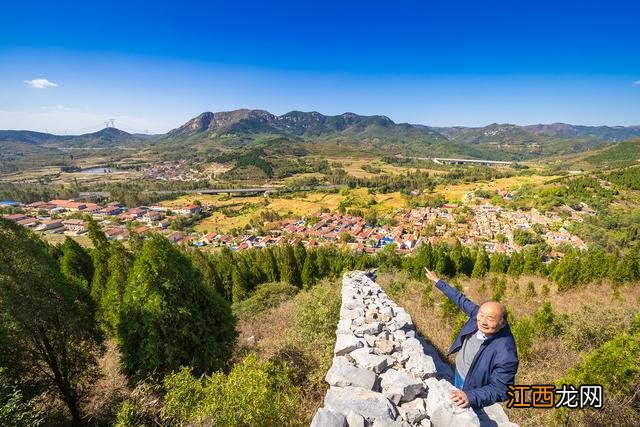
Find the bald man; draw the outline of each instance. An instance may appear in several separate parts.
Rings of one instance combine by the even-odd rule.
[[[507,400],[508,385],[513,384],[519,363],[514,339],[507,322],[506,309],[501,303],[493,301],[486,302],[479,306],[468,299],[460,292],[438,278],[435,273],[425,268],[428,279],[466,314],[470,318],[461,329],[449,350],[448,355],[456,353],[455,388],[451,396],[453,402],[459,406],[479,409],[499,401]]]

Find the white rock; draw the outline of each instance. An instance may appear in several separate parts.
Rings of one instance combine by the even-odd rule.
[[[352,335],[348,334],[338,334],[336,338],[336,344],[334,348],[334,354],[337,356],[344,355],[349,353],[356,349],[364,347],[364,343],[363,340],[360,340]]]
[[[347,423],[346,419],[344,415],[330,410],[325,408],[320,408],[316,413],[311,423],[311,427],[346,427]]]
[[[348,427],[366,427],[365,420],[362,416],[358,414],[351,410],[346,414],[346,418]]]
[[[376,382],[377,377],[375,373],[366,369],[358,368],[350,363],[345,356],[338,356],[333,358],[333,362],[331,367],[324,378],[329,385],[341,387],[352,386],[360,387],[364,389],[373,390]]]
[[[403,402],[407,402],[412,400],[425,389],[422,381],[415,378],[411,375],[405,372],[393,369],[389,369],[381,375],[380,374],[382,391],[383,395],[396,404]]]
[[[375,335],[382,331],[381,324],[378,322],[374,322],[372,323],[366,323],[362,325],[357,327],[354,331],[354,335],[361,337],[365,334]]]
[[[395,420],[398,414],[397,410],[393,404],[380,393],[371,391],[356,387],[349,387],[341,388],[331,387],[327,392],[324,402],[326,407],[335,412],[345,414],[352,411],[360,415],[369,422],[379,419]]]
[[[372,370],[378,374],[388,367],[388,361],[386,357],[370,353],[371,349],[369,348],[361,348],[353,351],[349,354],[354,360],[359,367]]]
[[[432,377],[424,381],[428,389],[426,400],[426,411],[430,419],[432,425],[436,427],[445,426],[479,426],[480,424],[478,417],[471,408],[460,408],[451,401],[451,392],[454,388],[452,384],[445,380],[439,380]]]
[[[437,373],[435,364],[432,358],[422,353],[415,353],[410,355],[409,359],[405,363],[405,368],[410,372],[416,376],[424,379],[428,377],[433,376]]]

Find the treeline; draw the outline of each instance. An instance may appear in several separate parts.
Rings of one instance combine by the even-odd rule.
[[[154,235],[143,241],[133,242],[134,252],[130,252],[119,242],[110,243],[94,222],[90,223],[90,236],[95,249],[88,251],[69,238],[58,248],[47,244],[30,231],[7,220],[0,219],[0,369],[6,385],[0,391],[0,413],[5,419],[19,419],[31,413],[46,417],[48,423],[61,423],[56,417],[54,399],[42,397],[56,395],[66,407],[73,425],[82,425],[88,422],[82,411],[88,391],[99,375],[97,360],[104,352],[104,338],[110,336],[118,340],[122,369],[132,387],[141,381],[160,384],[166,375],[186,365],[197,375],[214,372],[226,367],[236,335],[235,322],[229,305],[207,282],[190,257],[162,236]],[[44,405],[37,408],[30,403],[39,397]]]

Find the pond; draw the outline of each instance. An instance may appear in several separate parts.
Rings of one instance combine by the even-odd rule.
[[[103,166],[99,166],[101,167],[95,167],[81,170],[80,173],[91,174],[100,174],[117,173],[121,173],[126,172],[125,170],[121,170],[114,168]]]

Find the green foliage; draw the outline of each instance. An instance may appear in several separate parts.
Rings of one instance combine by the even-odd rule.
[[[82,283],[84,287],[88,289],[92,281],[94,270],[92,258],[88,252],[74,240],[67,236],[64,242],[61,246],[62,255],[59,261],[61,272],[70,280],[78,280]]]
[[[214,425],[223,427],[242,426],[257,426],[294,425],[299,416],[300,390],[293,382],[291,372],[287,365],[274,362],[262,362],[254,355],[249,355],[240,363],[234,366],[228,375],[218,372],[208,377],[195,378],[187,368],[166,377],[164,383],[166,390],[164,416],[180,424],[194,423]]]
[[[452,321],[452,327],[451,340],[453,341],[469,318],[465,313],[459,312],[458,313]]]
[[[519,320],[512,320],[510,323],[510,327],[515,340],[518,354],[520,358],[525,360],[529,358],[532,345],[533,345],[534,329],[534,324],[526,317]]]
[[[511,256],[509,262],[509,266],[506,272],[513,277],[519,277],[522,273],[524,266],[524,261],[521,253],[515,251]]]
[[[561,336],[566,330],[569,324],[569,318],[565,315],[557,315],[553,310],[550,302],[546,301],[541,307],[533,316],[533,322],[534,328],[537,334],[548,337],[551,336]]]
[[[33,427],[43,425],[43,415],[41,411],[37,408],[35,399],[31,400],[26,399],[20,390],[9,385],[9,379],[5,378],[4,369],[0,367],[0,425],[8,427]]]
[[[80,403],[86,388],[97,376],[96,357],[102,350],[102,337],[94,317],[95,307],[86,289],[74,281],[70,281],[60,272],[58,262],[52,257],[48,245],[27,229],[0,217],[0,329],[0,338],[3,344],[0,348],[0,360],[7,364],[7,375],[23,387],[42,392],[56,392],[68,408],[75,424],[81,423]]]
[[[281,281],[286,282],[298,287],[301,287],[302,283],[300,271],[295,255],[294,250],[290,245],[286,245],[281,249],[279,269]]]
[[[476,257],[473,269],[471,276],[475,278],[482,278],[488,272],[489,268],[489,259],[484,247],[477,251]]]
[[[196,373],[200,374],[222,368],[230,355],[235,336],[235,321],[228,304],[210,287],[204,284],[200,271],[193,267],[191,260],[161,235],[152,235],[145,243],[131,271],[121,310],[118,331],[123,370],[132,383],[147,378],[158,381],[181,366],[191,366]]]
[[[316,286],[312,288],[307,292],[298,296],[296,307],[294,314],[294,323],[297,333],[310,342],[321,342],[333,339],[338,321],[341,302],[341,295],[337,288],[329,284],[325,284],[321,286]]]
[[[513,239],[516,244],[523,246],[540,242],[540,238],[537,238],[535,234],[527,230],[515,229],[513,232]]]
[[[134,259],[132,254],[128,252],[120,242],[113,242],[109,248],[109,258],[107,263],[109,271],[109,277],[104,292],[100,301],[100,318],[110,333],[115,334],[119,320],[120,311],[129,275]]]
[[[494,276],[491,281],[493,292],[491,299],[494,301],[502,301],[506,292],[506,279],[502,278],[500,279]]]
[[[233,304],[233,312],[240,318],[248,316],[253,316],[279,305],[283,302],[293,298],[298,292],[298,288],[287,283],[277,282],[273,283],[267,283],[259,285],[250,297],[239,303]]]
[[[490,258],[490,262],[489,271],[493,273],[497,273],[498,274],[506,272],[509,265],[509,261],[505,253],[498,252],[494,252]]]
[[[108,265],[109,255],[109,242],[106,236],[101,230],[98,224],[91,218],[88,225],[88,234],[94,246],[92,253],[94,272],[91,284],[91,295],[98,304],[106,287],[109,276],[109,269]]]
[[[304,263],[301,276],[303,287],[307,289],[314,285],[317,281],[319,277],[318,272],[316,258],[316,253],[313,251],[308,252],[306,257]]]
[[[530,298],[537,296],[537,295],[534,283],[531,281],[530,281],[527,283],[527,287],[525,293],[525,298],[529,299]]]

